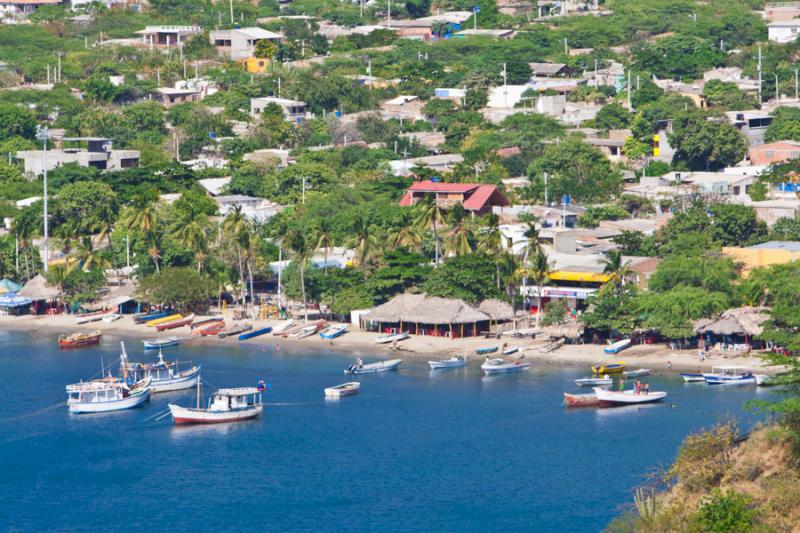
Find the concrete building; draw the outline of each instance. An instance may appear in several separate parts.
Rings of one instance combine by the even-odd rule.
[[[56,5],[62,3],[63,0],[0,0],[0,23],[7,24],[14,24],[24,20],[37,9],[44,5]]]
[[[256,44],[263,39],[272,42],[277,45],[284,37],[282,34],[273,32],[257,27],[250,27],[248,28],[238,28],[226,30],[216,30],[210,32],[210,41],[217,49],[219,54],[230,59],[235,61],[247,59],[254,56]]]
[[[385,119],[396,119],[401,121],[413,121],[425,119],[422,109],[425,104],[418,96],[412,95],[401,95],[391,99],[381,102],[379,107],[381,116]]]
[[[488,37],[505,40],[512,39],[517,33],[511,29],[465,29],[454,34],[454,37],[461,38],[473,36],[478,37]]]
[[[158,87],[155,92],[155,99],[161,102],[164,107],[168,108],[174,105],[190,102],[194,102],[202,100],[203,94],[201,90],[187,88],[185,89],[181,89],[169,87]]]
[[[762,15],[764,19],[770,22],[785,22],[800,17],[800,2],[794,1],[787,2],[768,2],[765,6]]]
[[[290,122],[296,123],[300,123],[305,120],[308,113],[306,103],[301,101],[274,97],[261,97],[257,98],[251,98],[251,106],[250,113],[252,117],[258,117],[269,104],[277,104],[283,111],[285,119]]]
[[[753,147],[749,150],[749,158],[752,164],[757,165],[768,165],[781,162],[792,159],[800,158],[800,142],[788,140],[764,144]]]
[[[767,267],[778,264],[783,264],[798,260],[800,260],[800,242],[788,241],[771,241],[747,247],[723,247],[722,251],[724,255],[731,257],[734,261],[743,265],[743,275],[747,276],[752,269]]]
[[[796,199],[779,199],[759,201],[753,201],[745,202],[745,204],[753,208],[758,219],[764,221],[769,227],[782,218],[796,218],[800,212],[800,201]]]
[[[790,20],[786,21],[775,22],[768,24],[768,37],[769,41],[780,43],[787,43],[794,42],[800,34],[800,20]]]
[[[253,197],[242,195],[225,195],[213,197],[218,206],[220,213],[224,216],[230,213],[235,207],[240,207],[244,215],[258,222],[264,222],[282,211],[284,207],[262,198]]]
[[[197,26],[148,26],[144,29],[136,32],[136,34],[141,35],[141,45],[153,48],[165,48],[181,46],[185,43],[188,38],[203,31]]]
[[[106,138],[82,137],[61,139],[64,142],[86,144],[87,148],[60,148],[48,150],[46,154],[41,150],[18,151],[15,157],[23,161],[25,173],[36,176],[42,174],[46,167],[48,171],[68,163],[75,163],[84,167],[92,166],[100,170],[118,170],[139,166],[140,152],[136,150],[113,150],[111,140]]]
[[[459,154],[442,154],[438,155],[420,157],[389,161],[390,167],[393,174],[401,176],[407,176],[413,174],[413,168],[417,166],[426,167],[441,173],[449,173],[453,165],[463,162],[464,158]]]
[[[769,113],[761,110],[749,110],[745,111],[735,111],[725,112],[725,116],[732,125],[744,133],[750,142],[750,146],[756,146],[764,143],[764,136],[773,119]]]

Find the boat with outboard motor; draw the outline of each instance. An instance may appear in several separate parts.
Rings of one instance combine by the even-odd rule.
[[[564,404],[568,407],[583,407],[596,406],[600,405],[600,401],[595,393],[583,394],[572,394],[564,392],[563,394],[564,398]]]
[[[610,406],[615,406],[637,404],[650,403],[659,401],[667,397],[667,393],[662,391],[638,392],[635,390],[613,391],[599,387],[595,387],[594,391],[601,405]]]
[[[574,382],[579,386],[608,386],[613,384],[613,380],[607,375],[600,377],[596,377],[575,379]]]
[[[524,355],[512,361],[507,361],[502,358],[491,358],[487,357],[481,368],[487,376],[492,375],[506,373],[519,372],[528,368],[531,366],[531,362],[525,360]]]
[[[751,369],[741,366],[731,366],[724,366],[712,367],[712,372],[702,374],[707,385],[753,385],[757,384],[756,378]]]
[[[467,358],[461,355],[457,355],[448,359],[437,361],[428,361],[429,366],[433,370],[450,368],[454,368],[465,367],[467,364]]]
[[[376,373],[394,370],[402,363],[402,359],[396,359],[385,361],[381,361],[373,363],[365,364],[359,357],[355,363],[343,371],[346,374],[363,374]]]
[[[159,349],[172,346],[176,346],[181,342],[182,338],[175,336],[169,336],[171,337],[159,338],[147,339],[142,341],[144,346],[144,350],[155,349]]]

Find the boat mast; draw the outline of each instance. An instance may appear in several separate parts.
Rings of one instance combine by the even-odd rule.
[[[200,409],[200,393],[201,381],[198,375],[197,384],[196,405],[196,409]]]

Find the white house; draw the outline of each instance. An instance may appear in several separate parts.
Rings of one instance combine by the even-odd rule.
[[[307,112],[307,104],[302,101],[273,97],[261,97],[259,98],[251,98],[251,107],[250,112],[251,116],[255,117],[259,116],[268,105],[272,103],[276,104],[282,108],[286,120],[295,123],[300,123],[306,118]]]
[[[800,19],[770,23],[768,26],[768,40],[779,43],[787,43],[794,42],[800,33]]]
[[[271,41],[277,45],[283,38],[282,34],[273,32],[257,27],[252,27],[248,28],[239,28],[224,30],[216,30],[210,32],[210,41],[217,49],[220,54],[233,60],[240,60],[249,58],[254,56],[256,44],[262,40]]]

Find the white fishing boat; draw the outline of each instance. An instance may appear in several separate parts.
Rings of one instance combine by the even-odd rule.
[[[210,424],[234,422],[246,420],[260,416],[263,410],[263,406],[261,397],[262,389],[254,387],[247,387],[220,389],[215,392],[209,402],[207,408],[200,408],[200,385],[198,381],[197,404],[196,408],[188,408],[173,404],[168,405],[175,424]]]
[[[647,376],[652,374],[654,370],[647,368],[639,368],[639,369],[627,371],[623,371],[623,376],[626,378],[635,378]]]
[[[403,340],[409,338],[408,332],[403,331],[403,332],[381,335],[375,338],[375,342],[379,344],[385,344],[394,342],[398,342]]]
[[[525,328],[523,329],[518,329],[506,331],[502,333],[503,336],[524,337],[535,337],[539,331],[537,328]]]
[[[283,334],[287,330],[296,324],[296,321],[292,319],[288,319],[279,323],[273,327],[272,334],[275,336],[279,336]]]
[[[761,374],[755,374],[756,382],[758,386],[769,386],[773,384],[773,377],[769,375]]]
[[[318,321],[314,323],[303,327],[289,334],[289,337],[293,338],[300,339],[306,338],[314,334],[325,326],[325,321]]]
[[[359,357],[356,363],[344,370],[344,374],[365,374],[382,372],[394,370],[402,363],[402,359],[397,359],[364,364]]]
[[[712,372],[702,374],[707,385],[756,385],[756,379],[751,370],[745,367],[739,366],[720,366],[718,367],[712,367]]]
[[[517,372],[524,370],[530,367],[531,363],[521,358],[519,358],[513,361],[507,361],[502,358],[496,358],[488,359],[481,365],[481,368],[487,376],[497,374]]]
[[[199,382],[202,365],[189,367],[184,370],[180,370],[178,362],[166,362],[160,350],[158,354],[158,362],[149,364],[127,362],[124,343],[122,344],[123,359],[126,363],[127,374],[134,380],[150,379],[152,393],[183,390],[191,388]]]
[[[622,339],[604,348],[604,352],[607,354],[616,354],[630,347],[631,345],[631,339]]]
[[[452,368],[463,367],[467,365],[467,358],[464,356],[458,355],[445,360],[437,361],[428,361],[429,366],[432,370],[439,369]]]
[[[331,340],[336,338],[344,334],[347,330],[349,326],[348,324],[341,324],[337,325],[329,326],[320,332],[320,336],[322,339]]]
[[[140,406],[149,400],[151,390],[149,386],[150,379],[137,383],[134,387],[130,388],[122,382],[103,381],[98,380],[68,385],[66,389],[68,398],[67,403],[70,412],[75,414],[107,412],[130,409]]]
[[[326,398],[337,399],[344,396],[354,395],[360,390],[360,382],[349,382],[324,389],[325,396]]]
[[[173,336],[168,336],[170,337],[147,339],[142,341],[144,346],[144,350],[155,349],[159,349],[172,346],[178,345],[182,339],[181,337]]]
[[[511,355],[518,352],[521,352],[522,348],[520,347],[509,347],[511,348],[504,349],[502,352],[503,355]]]
[[[122,315],[117,313],[112,313],[112,314],[105,316],[102,318],[102,322],[107,323],[111,323],[118,320],[122,318]]]
[[[583,378],[574,380],[575,383],[580,386],[608,386],[612,384],[613,380],[608,375],[601,377]]]
[[[704,374],[697,372],[699,373],[682,373],[680,374],[685,383],[696,382],[705,382]]]
[[[601,405],[611,406],[650,403],[659,401],[667,397],[667,393],[662,391],[641,392],[637,394],[635,390],[615,391],[608,390],[597,386],[594,391]]]

